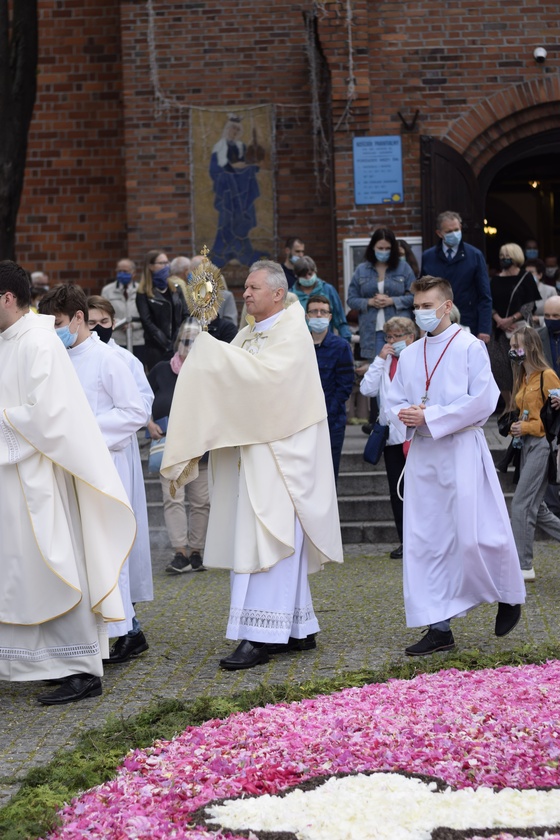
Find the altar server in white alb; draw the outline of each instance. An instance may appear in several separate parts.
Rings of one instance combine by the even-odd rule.
[[[426,336],[403,350],[386,400],[395,422],[405,425],[407,439],[413,439],[407,459],[404,499],[404,598],[408,627],[428,625],[428,630],[419,642],[405,649],[406,654],[420,656],[455,647],[450,622],[481,603],[499,602],[494,634],[505,637],[519,622],[526,591],[505,503],[482,427],[495,408],[500,393],[491,373],[487,350],[482,342],[449,321],[454,298],[450,284],[444,279],[425,276],[413,283],[415,320]]]
[[[268,260],[254,263],[245,284],[244,299],[252,324],[244,328],[229,345],[203,332],[198,336],[180,372],[174,394],[161,473],[179,486],[197,477],[199,458],[211,449],[210,470],[212,484],[211,507],[204,559],[205,566],[232,569],[231,598],[227,638],[241,641],[234,652],[219,662],[226,670],[246,669],[267,661],[271,653],[314,649],[318,628],[306,574],[319,570],[326,561],[342,562],[342,548],[325,402],[312,341],[301,305],[284,306],[288,286],[281,266]]]
[[[147,423],[146,404],[128,367],[118,354],[101,341],[98,335],[89,331],[87,298],[80,287],[70,284],[53,288],[40,300],[41,313],[54,315],[57,332],[68,353],[130,500],[134,498],[134,475],[142,473],[136,433]],[[107,664],[121,663],[148,650],[148,644],[136,618],[132,602],[130,564],[128,560],[121,570],[119,585],[126,613],[124,621],[112,625],[108,628],[111,637],[118,637],[111,650]]]
[[[122,619],[125,613],[118,586],[119,573],[135,538],[135,520],[124,489],[66,351],[55,333],[53,318],[29,312],[30,290],[27,273],[12,261],[0,262],[0,519],[2,526],[0,555],[0,679],[16,681],[56,679],[61,685],[37,699],[50,706],[101,695],[102,657],[109,655],[106,623]]]
[[[128,459],[131,470],[131,491],[130,502],[136,517],[137,525],[137,536],[129,558],[130,591],[132,603],[153,601],[153,581],[146,494],[139,447],[137,436],[132,434],[133,457]],[[154,394],[145,374],[143,365],[139,359],[125,348],[118,345],[112,337],[113,329],[116,322],[116,312],[111,302],[100,296],[91,296],[87,299],[88,307],[88,326],[92,333],[97,333],[101,341],[114,351],[126,365],[132,374],[143,401],[147,418],[151,417]],[[123,652],[121,649],[118,661],[127,661],[128,655],[123,659]],[[111,662],[116,662],[114,653]]]

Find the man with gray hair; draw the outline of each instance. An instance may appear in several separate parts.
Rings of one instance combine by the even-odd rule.
[[[462,235],[462,218],[456,211],[443,211],[436,219],[436,233],[440,241],[437,245],[423,252],[420,277],[427,275],[446,279],[451,285],[454,295],[454,301],[460,313],[462,326],[469,328],[473,334],[486,343],[490,341],[492,325],[492,299],[488,274],[485,258],[480,250],[464,242]]]
[[[285,308],[287,284],[281,265],[264,259],[251,266],[243,295],[250,323],[238,333],[232,344],[216,341],[207,333],[200,333],[183,366],[174,394],[161,473],[178,487],[197,478],[198,462],[205,451],[211,450],[212,500],[204,558],[205,567],[231,569],[231,601],[226,637],[240,642],[235,651],[219,662],[225,670],[245,669],[267,662],[270,654],[314,649],[318,627],[306,574],[317,571],[328,561],[342,562],[342,547],[326,409],[312,338],[306,325],[304,309],[297,303]],[[198,394],[194,405],[191,394]]]

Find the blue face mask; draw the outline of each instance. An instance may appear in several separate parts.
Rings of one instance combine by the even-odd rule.
[[[444,304],[433,310],[414,310],[414,316],[416,323],[421,330],[432,333],[436,329],[438,328],[444,316],[438,317],[436,313],[441,309]]]
[[[317,282],[317,275],[313,274],[310,278],[306,277],[298,277],[298,284],[304,287],[309,288],[314,286]]]
[[[401,263],[405,263],[407,260],[405,255],[401,255],[399,256],[399,260]]]
[[[325,317],[317,317],[313,318],[308,318],[308,326],[311,332],[316,333],[321,333],[328,329],[330,321],[330,319]]]
[[[401,352],[405,349],[407,345],[406,341],[402,340],[396,342],[392,345],[396,356],[400,356]]]
[[[161,290],[165,290],[168,286],[167,281],[170,275],[170,267],[171,266],[167,265],[152,274],[152,279],[153,285],[157,288]]]
[[[538,258],[539,253],[538,249],[528,249],[525,251],[525,255],[527,259],[534,259]]]
[[[126,286],[131,282],[132,278],[132,274],[128,272],[123,271],[119,271],[117,274],[117,283]]]
[[[443,240],[445,244],[449,247],[453,248],[457,246],[461,242],[462,235],[461,231],[454,231],[447,233],[443,236]]]
[[[300,257],[299,255],[292,254],[289,259],[292,264],[296,264],[299,261]]]
[[[544,321],[545,325],[550,333],[555,334],[560,332],[560,319],[547,319],[545,316]]]
[[[78,332],[70,332],[70,325],[74,319],[72,319],[69,324],[62,327],[56,329],[56,332],[63,344],[67,349],[72,347],[75,343],[78,337]]]
[[[376,260],[379,262],[384,263],[388,261],[390,257],[391,252],[389,251],[383,251],[375,250],[374,252]]]

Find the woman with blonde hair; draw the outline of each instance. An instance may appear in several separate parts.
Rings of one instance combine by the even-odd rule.
[[[514,243],[508,243],[501,246],[499,253],[500,272],[491,279],[490,286],[492,297],[492,310],[493,328],[490,342],[488,347],[493,375],[499,388],[506,406],[511,401],[512,383],[512,373],[508,355],[510,347],[509,343],[511,335],[521,321],[529,319],[535,306],[535,301],[541,297],[531,273],[523,269],[524,255],[520,246]]]
[[[166,254],[160,250],[153,249],[146,254],[136,297],[136,304],[143,328],[145,339],[145,362],[149,371],[159,360],[170,359],[173,354],[174,342],[180,327],[189,314],[186,302],[180,287],[170,277],[170,264]]]
[[[515,404],[519,410],[521,418],[511,425],[510,432],[521,449],[521,463],[519,479],[512,502],[511,515],[512,527],[524,580],[535,580],[535,573],[533,567],[533,543],[536,524],[560,542],[560,520],[551,512],[543,501],[548,483],[548,467],[550,448],[540,416],[540,412],[549,395],[549,390],[560,388],[560,379],[549,366],[544,356],[541,340],[535,329],[525,326],[518,329],[511,335],[509,356],[513,369],[513,388]]]

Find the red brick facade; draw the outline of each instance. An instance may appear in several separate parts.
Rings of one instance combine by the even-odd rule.
[[[273,103],[276,116],[276,226],[279,249],[285,236],[299,234],[318,264],[321,276],[336,282],[341,273],[342,239],[368,235],[374,225],[389,224],[397,234],[417,235],[421,232],[420,135],[436,136],[460,152],[478,176],[499,152],[519,141],[560,127],[560,19],[557,2],[526,1],[522,7],[500,0],[483,3],[452,0],[442,6],[423,0],[411,2],[377,2],[362,0],[287,1],[222,0],[219,4],[204,2],[77,0],[46,0],[41,4],[39,90],[30,139],[28,167],[17,235],[18,259],[30,269],[41,266],[57,280],[76,279],[93,288],[111,276],[115,261],[127,252],[138,261],[149,247],[162,247],[171,255],[192,253],[191,176],[189,165],[189,106],[243,106]],[[352,142],[354,135],[400,134],[403,142],[404,204],[388,206],[354,204]],[[332,155],[332,178],[322,178],[319,195],[314,171],[313,94],[308,55],[323,80],[315,89]],[[532,51],[541,44],[549,52],[545,64],[536,64]],[[410,124],[418,108],[419,114],[413,130],[408,132],[397,112]],[[150,66],[150,8],[153,12],[152,62]]]

